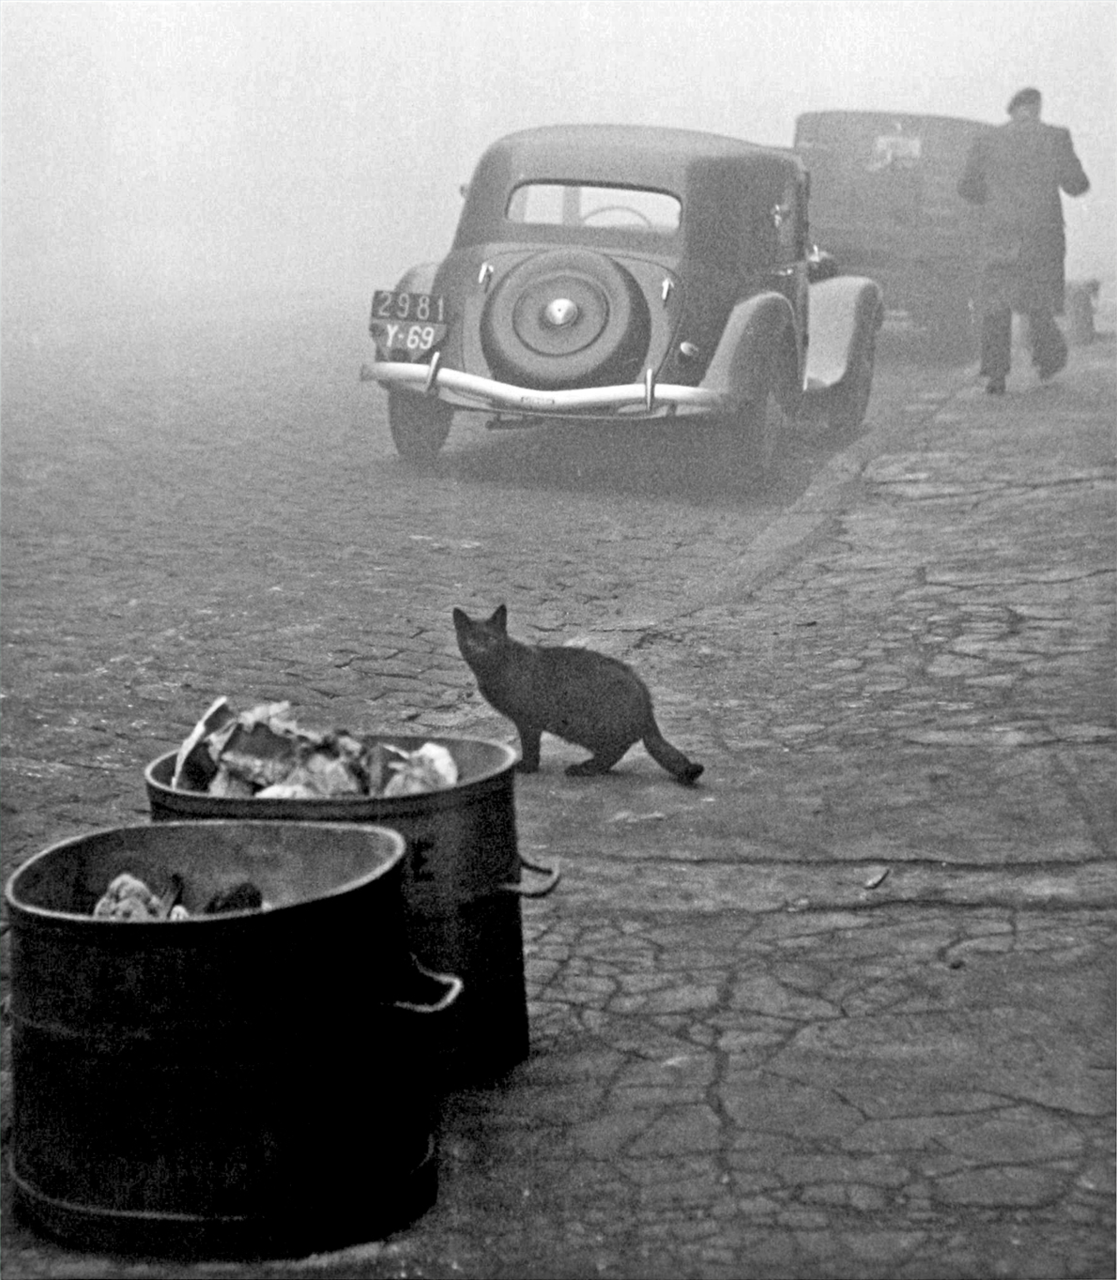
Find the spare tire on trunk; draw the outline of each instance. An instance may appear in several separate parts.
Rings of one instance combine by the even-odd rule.
[[[485,307],[481,328],[484,353],[496,377],[535,389],[559,389],[638,380],[648,345],[651,320],[643,293],[627,269],[606,256],[579,249],[544,251],[521,262],[502,278]]]

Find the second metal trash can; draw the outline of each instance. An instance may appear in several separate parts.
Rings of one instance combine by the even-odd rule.
[[[514,805],[515,750],[504,744],[474,738],[362,734],[410,752],[430,741],[446,747],[460,772],[458,784],[442,790],[391,798],[360,796],[320,799],[232,799],[171,788],[176,752],[163,755],[149,765],[144,775],[154,821],[215,818],[383,824],[403,834],[407,845],[403,881],[409,928],[416,956],[424,965],[460,976],[464,985],[461,995],[438,1021],[435,1054],[440,1077],[447,1086],[493,1080],[527,1057],[530,1048],[520,898],[545,896],[557,885],[560,871],[523,860],[518,851]],[[523,871],[532,873],[535,888],[523,883]]]

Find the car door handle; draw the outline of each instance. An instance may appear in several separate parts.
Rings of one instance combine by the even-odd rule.
[[[793,265],[774,269],[771,274],[778,277],[789,277],[795,274],[797,268]]]

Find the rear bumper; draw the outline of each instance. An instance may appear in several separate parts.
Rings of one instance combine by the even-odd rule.
[[[642,382],[610,386],[544,391],[520,387],[478,375],[441,367],[437,358],[428,363],[386,362],[378,361],[361,366],[360,381],[374,381],[387,388],[404,388],[434,396],[463,409],[545,416],[594,416],[618,414],[626,418],[659,417],[677,414],[707,414],[728,412],[733,406],[725,394],[708,388],[656,383],[650,368]]]

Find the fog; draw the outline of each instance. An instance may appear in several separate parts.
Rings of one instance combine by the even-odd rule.
[[[1116,187],[1113,131],[1117,61],[1117,4],[1093,2],[722,2],[702,0],[355,3],[9,3],[2,6],[2,255],[5,334],[10,335],[119,300],[329,296],[362,315],[372,287],[390,285],[407,266],[447,250],[460,205],[459,189],[485,145],[503,133],[545,123],[609,121],[690,127],[787,147],[799,111],[830,108],[867,108],[964,116],[1001,123],[1012,91],[1033,83],[1045,93],[1045,119],[1070,127],[1094,190],[1082,200],[1066,200],[1069,274],[1113,275]]]

